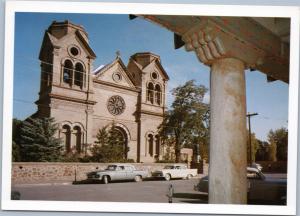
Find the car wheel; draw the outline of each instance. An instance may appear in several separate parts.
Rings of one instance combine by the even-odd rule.
[[[108,184],[109,182],[108,176],[103,176],[102,180],[103,184]]]
[[[169,181],[171,178],[170,174],[166,174],[164,178],[165,178],[166,181]]]
[[[189,173],[186,178],[188,180],[190,180],[192,177],[191,173],[190,175]]]
[[[135,182],[139,182],[142,181],[142,177],[140,176],[135,176],[134,179]]]

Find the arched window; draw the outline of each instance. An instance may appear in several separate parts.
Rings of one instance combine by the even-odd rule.
[[[158,135],[156,135],[155,138],[155,153],[158,157],[160,154],[160,139]]]
[[[159,106],[161,103],[161,87],[157,84],[156,83],[155,90],[155,96],[156,102]]]
[[[83,77],[84,73],[83,66],[81,63],[76,63],[75,67],[74,78],[74,83],[75,85],[80,87],[81,89],[83,86],[84,81],[83,79],[84,75]]]
[[[70,86],[72,85],[73,73],[73,65],[71,61],[70,60],[66,60],[64,63],[63,74],[63,82],[69,84]]]
[[[76,143],[75,141],[76,151],[77,153],[81,153],[82,149],[82,141],[81,143],[82,136],[82,132],[80,127],[79,126],[75,126],[74,128],[74,132]]]
[[[147,101],[151,101],[149,102],[153,104],[154,100],[154,87],[153,83],[150,82],[148,85],[147,90]]]
[[[149,149],[148,147],[148,153],[151,155],[149,156],[153,156],[153,143],[154,139],[152,134],[149,134],[148,137],[148,145]]]
[[[65,150],[68,154],[71,150],[71,129],[69,125],[63,125],[62,130],[63,136],[63,138]]]

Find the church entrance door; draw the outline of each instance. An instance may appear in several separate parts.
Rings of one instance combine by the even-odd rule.
[[[127,155],[129,150],[128,145],[128,140],[126,131],[123,128],[119,127],[115,127],[113,132],[114,136],[114,139],[116,143],[114,144],[121,146],[122,146],[123,150],[123,156],[124,154],[123,158],[126,159],[127,159]]]

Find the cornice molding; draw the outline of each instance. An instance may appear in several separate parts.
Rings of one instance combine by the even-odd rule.
[[[50,93],[49,96],[51,98],[59,99],[64,100],[70,101],[74,102],[87,104],[94,105],[98,102],[90,100],[86,100],[70,97],[69,97],[61,95]]]
[[[144,110],[140,110],[139,113],[142,114],[152,115],[162,117],[164,117],[164,114],[162,113],[158,113]]]
[[[93,79],[94,84],[95,83],[104,85],[116,88],[127,90],[139,93],[140,91],[141,93],[141,91],[135,88],[133,88],[129,87],[116,84],[109,82],[104,81],[96,79]]]

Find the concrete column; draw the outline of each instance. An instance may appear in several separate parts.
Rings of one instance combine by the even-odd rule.
[[[247,204],[247,187],[246,168],[247,164],[246,155],[247,148],[246,143],[246,107],[244,63],[238,59],[230,58],[224,58],[213,61],[211,72],[210,103],[211,111],[210,146],[209,184],[209,203],[218,204]]]

